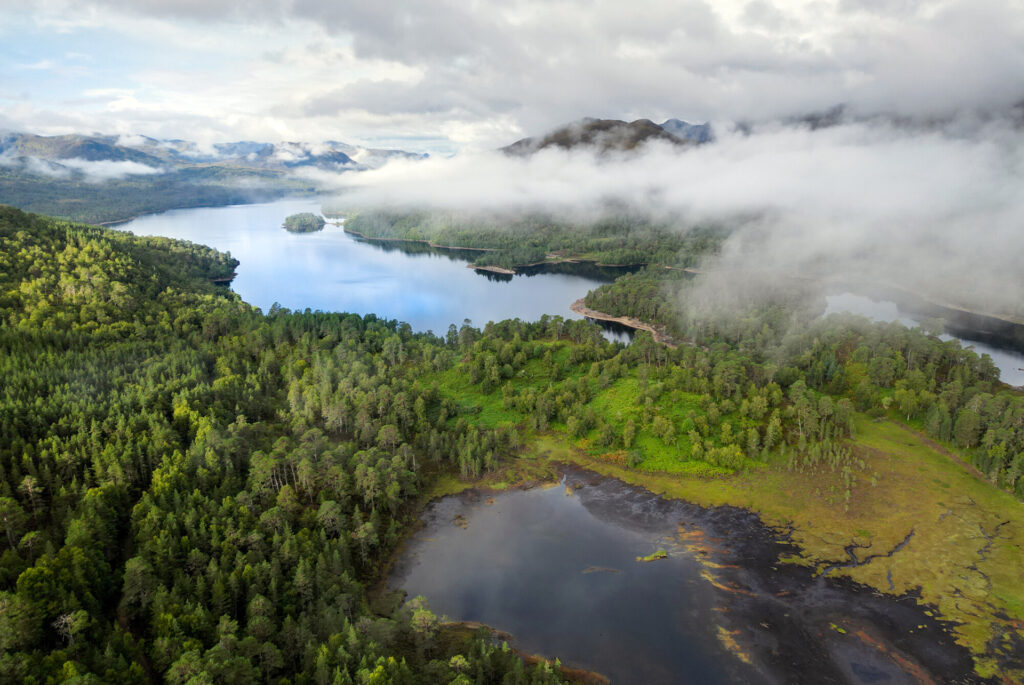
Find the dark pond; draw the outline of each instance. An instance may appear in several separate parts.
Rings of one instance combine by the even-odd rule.
[[[992,338],[987,339],[978,331],[972,331],[963,327],[957,328],[947,325],[947,331],[939,336],[943,340],[958,339],[965,347],[970,346],[979,354],[989,354],[1000,373],[1001,381],[1014,386],[1024,386],[1024,350],[1011,344],[1002,343]],[[909,327],[919,326],[930,317],[903,307],[897,303],[886,299],[874,298],[849,292],[843,292],[826,296],[827,303],[825,315],[841,312],[848,312],[864,316],[874,321],[887,322],[897,322]]]
[[[568,466],[562,485],[493,495],[472,492],[439,500],[426,509],[423,528],[410,540],[393,569],[388,585],[427,598],[432,610],[453,620],[480,622],[511,634],[516,648],[602,673],[614,683],[912,682],[907,663],[947,675],[960,674],[971,663],[940,628],[909,601],[886,598],[811,576],[809,570],[777,564],[777,555],[787,547],[751,514],[735,508],[703,509],[684,502],[663,500],[641,489]],[[636,559],[662,548],[668,552],[668,559],[641,563]],[[857,631],[888,646],[881,650],[856,635]],[[905,641],[896,648],[889,640]]]
[[[489,321],[517,318],[533,322],[546,314],[580,319],[568,306],[592,289],[615,278],[622,271],[581,264],[532,269],[526,275],[512,277],[475,271],[465,266],[473,252],[437,250],[422,245],[359,240],[333,224],[314,234],[291,234],[280,227],[290,213],[319,212],[320,204],[317,200],[288,200],[264,204],[178,210],[144,216],[117,226],[140,235],[156,235],[189,240],[229,252],[241,262],[231,287],[246,301],[267,311],[274,302],[292,310],[314,309],[374,314],[411,323],[414,329],[443,335],[451,324],[461,325],[466,318],[479,328]],[[627,342],[628,336],[618,333],[607,336]]]

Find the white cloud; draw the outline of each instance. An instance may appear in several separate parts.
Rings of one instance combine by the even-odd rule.
[[[125,65],[116,82],[130,84],[122,95],[110,94],[106,108],[89,105],[63,106],[34,94],[35,118],[18,118],[25,127],[65,127],[72,118],[89,129],[220,141],[238,138],[308,140],[337,139],[368,143],[374,138],[397,137],[450,140],[446,150],[494,148],[526,133],[537,133],[585,115],[631,119],[639,117],[756,121],[843,104],[863,113],[883,111],[921,117],[945,116],[967,108],[999,108],[1024,97],[1024,6],[1015,0],[655,0],[639,8],[613,0],[431,2],[294,0],[283,4],[245,0],[84,0],[48,0],[19,6],[40,26],[82,33],[101,30],[130,39],[145,35],[159,64]],[[55,55],[64,54],[60,35],[53,35]]]
[[[351,207],[427,208],[492,215],[537,210],[584,219],[607,206],[626,205],[684,229],[711,221],[737,227],[716,267],[749,270],[754,267],[778,273],[896,281],[906,287],[943,299],[991,310],[1024,312],[1024,272],[1018,263],[1024,251],[1024,131],[999,120],[984,124],[960,121],[943,128],[909,129],[878,120],[813,130],[806,126],[762,127],[748,135],[720,129],[718,142],[681,152],[676,147],[652,145],[642,154],[605,157],[550,148],[524,160],[493,153],[411,163],[397,160],[376,171],[336,176],[342,202]]]
[[[76,158],[60,160],[60,164],[83,174],[89,181],[99,182],[124,178],[128,176],[149,175],[164,173],[164,169],[132,161],[95,160],[95,161]]]
[[[164,169],[132,161],[94,160],[87,160],[79,158],[63,159],[58,162],[43,159],[33,156],[20,156],[12,149],[0,154],[0,167],[15,169],[21,169],[30,174],[55,178],[69,178],[76,172],[82,175],[86,181],[94,183],[122,179],[129,176],[150,175],[164,173]]]

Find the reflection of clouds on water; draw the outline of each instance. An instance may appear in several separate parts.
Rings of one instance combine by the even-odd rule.
[[[516,277],[507,282],[483,279],[456,256],[427,248],[407,250],[356,239],[337,226],[312,234],[292,234],[281,229],[284,218],[293,213],[320,211],[316,200],[288,200],[266,204],[177,210],[140,218],[119,227],[143,235],[158,235],[189,240],[229,252],[241,262],[232,289],[246,301],[267,311],[274,302],[293,310],[346,311],[408,322],[415,330],[444,334],[452,323],[459,325],[468,317],[476,326],[513,317],[532,322],[545,314],[577,318],[568,305],[602,283],[600,278],[559,273],[538,274],[529,278]]]
[[[592,667],[620,682],[675,683],[672,673],[693,672],[697,681],[711,683],[750,682],[750,678],[737,678],[728,656],[717,643],[712,629],[714,596],[693,590],[703,582],[692,558],[682,555],[651,564],[637,564],[636,557],[662,546],[662,534],[676,524],[670,516],[652,530],[644,513],[634,522],[637,492],[611,480],[600,490],[588,485],[567,498],[565,487],[519,490],[493,495],[493,507],[469,492],[432,503],[424,514],[425,525],[400,555],[388,585],[405,588],[410,596],[425,595],[433,611],[462,620],[479,621],[513,634],[518,647],[571,663]],[[587,502],[596,499],[630,505],[617,516],[608,508],[597,514]],[[450,523],[459,514],[470,523],[463,529]]]
[[[909,327],[921,326],[921,320],[901,310],[895,302],[884,300],[876,300],[866,296],[846,292],[826,296],[826,309],[824,315],[843,312],[863,316],[873,321],[882,322],[897,322]],[[957,340],[965,347],[973,348],[976,353],[989,355],[1000,372],[1000,378],[1003,382],[1016,386],[1024,386],[1024,353],[1013,350],[1002,349],[986,343],[944,333],[939,336],[942,341]]]

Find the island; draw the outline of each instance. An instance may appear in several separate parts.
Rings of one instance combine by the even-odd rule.
[[[293,233],[308,233],[320,231],[324,228],[326,222],[324,218],[318,215],[307,212],[290,215],[286,218],[282,227],[286,230]]]

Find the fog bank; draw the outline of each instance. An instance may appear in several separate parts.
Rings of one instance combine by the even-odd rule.
[[[164,173],[164,169],[128,160],[88,160],[80,158],[61,159],[59,163],[33,156],[19,156],[11,152],[0,155],[0,167],[19,170],[32,175],[63,179],[70,178],[76,172],[80,173],[85,181],[92,183],[123,179],[129,176],[142,175],[150,175]]]
[[[353,207],[504,213],[542,211],[578,220],[609,205],[625,205],[659,220],[670,219],[681,231],[705,222],[726,223],[736,229],[711,268],[756,270],[779,274],[843,277],[899,285],[933,298],[994,313],[1021,314],[1024,309],[1024,132],[1009,119],[952,121],[940,126],[907,126],[885,121],[845,123],[815,130],[807,125],[772,125],[745,132],[740,127],[717,126],[718,142],[685,150],[652,143],[640,153],[598,156],[587,151],[544,150],[528,158],[511,158],[496,152],[411,163],[399,162],[357,175],[317,176],[341,189],[344,204]]]

